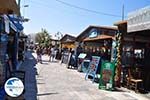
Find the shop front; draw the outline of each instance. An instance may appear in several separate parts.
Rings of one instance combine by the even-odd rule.
[[[15,15],[0,15],[0,49],[1,47],[0,52],[0,77],[1,75],[0,80],[0,85],[3,85],[7,78],[9,78],[11,73],[9,73],[17,69],[18,65],[18,46],[19,34],[23,29],[22,25],[19,22],[19,18],[17,21]]]
[[[150,42],[150,34],[149,36],[150,28],[150,21],[149,19],[150,7],[147,7],[131,13],[130,13],[127,21],[122,21],[115,24],[116,25],[118,26],[119,32],[119,33],[123,34],[121,36],[121,50],[120,48],[121,56],[121,66],[123,75],[122,80],[123,85],[124,85],[130,88],[134,88],[136,90],[134,91],[142,90],[149,91],[150,89],[150,74],[149,76],[150,68],[150,60],[150,50],[149,46]],[[121,72],[122,71],[118,72],[121,73]]]
[[[113,27],[97,26],[90,26],[86,29],[78,36],[76,41],[78,41],[81,45],[83,47],[83,51],[86,53],[91,54],[93,56],[102,56],[104,54],[103,58],[109,61],[111,60],[111,52],[112,42],[117,31],[117,28]]]
[[[66,34],[65,36],[64,34],[64,38],[63,36],[61,40],[60,39],[61,43],[61,48],[66,50],[70,50],[75,49],[75,43],[76,37]]]
[[[97,77],[98,79],[98,75],[100,75],[101,67],[103,61],[111,62],[112,52],[112,44],[114,40],[114,37],[117,31],[117,28],[115,27],[98,26],[97,26],[90,26],[84,30],[77,38],[76,40],[79,44],[79,46],[77,46],[82,48],[82,51],[80,52],[77,50],[76,49],[77,54],[82,52],[86,54],[86,56],[83,61],[82,64],[82,69],[87,69],[85,78],[86,80],[88,76],[92,76],[93,80],[92,79],[93,83]],[[89,63],[86,61],[90,61]]]

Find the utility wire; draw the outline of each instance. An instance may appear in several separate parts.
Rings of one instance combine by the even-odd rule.
[[[74,8],[84,11],[96,14],[108,16],[121,18],[123,16],[111,14],[97,11],[91,10],[86,8],[80,7],[77,6],[63,1],[58,0],[54,0],[64,5]],[[47,4],[36,2],[36,4],[45,5],[43,6],[49,7],[49,5]],[[31,2],[31,1],[30,0],[30,2]],[[32,0],[32,2],[33,2],[33,1]]]
[[[64,5],[74,8],[79,9],[84,11],[93,13],[103,15],[115,17],[117,17],[121,18],[123,16],[111,14],[97,11],[88,9],[86,8],[80,7],[66,2],[59,0],[54,0]]]

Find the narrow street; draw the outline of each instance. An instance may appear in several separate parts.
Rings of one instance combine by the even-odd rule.
[[[126,0],[80,0],[49,0],[45,1],[39,0],[0,0],[0,100],[150,100],[150,0]]]
[[[119,99],[126,100],[148,100],[140,95],[133,92],[125,89],[122,91],[113,91],[113,92],[101,90],[98,89],[98,84],[96,83],[93,84],[90,80],[85,81],[84,78],[84,73],[80,73],[75,70],[71,69],[67,69],[64,64],[61,65],[58,61],[52,62],[54,63],[47,62],[48,60],[48,56],[43,56],[43,63],[41,64],[38,63],[36,66],[38,74],[36,77],[37,81],[37,86],[38,90],[37,95],[37,100],[121,100]],[[34,57],[36,57],[36,54],[33,54]],[[26,99],[29,100],[34,100],[32,99]]]

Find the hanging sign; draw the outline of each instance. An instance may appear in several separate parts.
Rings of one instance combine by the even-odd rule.
[[[112,90],[113,88],[114,81],[115,67],[115,63],[104,61],[103,60],[102,64],[100,76],[99,88],[101,89]]]
[[[89,38],[94,38],[98,36],[98,32],[97,29],[93,28],[95,29],[92,29],[89,33]]]

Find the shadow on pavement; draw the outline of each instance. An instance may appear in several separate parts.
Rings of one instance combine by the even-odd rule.
[[[47,62],[47,63],[51,61],[47,60],[42,60],[42,62]]]
[[[39,82],[36,84],[40,84],[41,85],[46,83]]]
[[[25,71],[25,92],[24,96],[26,100],[37,100],[37,86],[36,82],[37,84],[36,80],[37,70],[35,66],[36,66],[37,62],[33,55],[32,56],[32,52],[31,51],[27,51],[25,55],[26,57],[24,58],[26,58],[22,65],[21,64],[20,70]]]
[[[37,94],[37,96],[41,96],[50,95],[55,95],[60,93],[55,92],[57,93],[47,93]]]

